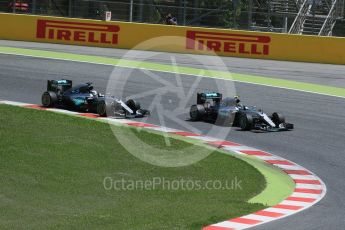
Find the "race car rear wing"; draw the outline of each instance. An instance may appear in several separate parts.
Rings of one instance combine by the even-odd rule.
[[[204,92],[202,93],[197,93],[197,104],[203,104],[207,101],[205,100],[212,100],[216,103],[219,103],[222,99],[222,95],[221,93],[213,92]]]
[[[48,80],[47,83],[47,91],[59,92],[62,93],[67,90],[71,88],[72,86],[72,82],[71,80],[67,80],[64,79],[60,80]]]

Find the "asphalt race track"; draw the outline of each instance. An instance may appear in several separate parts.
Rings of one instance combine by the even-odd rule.
[[[341,87],[345,87],[345,78],[344,74],[345,70],[345,66],[341,65],[337,65],[325,64],[321,65],[313,63],[308,63],[288,62],[269,60],[247,59],[227,57],[223,57],[222,60],[226,65],[228,70],[232,72],[266,76],[290,80],[313,83]],[[41,43],[23,42],[0,40],[0,46],[4,46],[53,51],[78,54],[95,55],[107,57],[121,57],[127,53],[127,50],[117,49],[112,49],[93,47],[87,47],[64,45]],[[158,63],[171,64],[171,58],[168,54],[153,52],[143,52],[140,51],[129,54],[127,58],[135,60],[144,60]],[[193,60],[188,56],[181,54],[174,54],[174,56],[178,65],[199,68],[205,68],[200,63]],[[191,55],[199,59],[203,59],[204,55]],[[215,67],[211,65],[207,67],[211,69]],[[212,63],[213,65],[217,65],[217,63]]]
[[[325,183],[327,187],[326,197],[313,207],[295,215],[260,226],[254,229],[302,229],[344,229],[345,223],[345,199],[344,195],[345,187],[345,152],[344,148],[345,132],[345,99],[295,91],[255,85],[244,83],[235,83],[236,94],[241,96],[242,102],[249,105],[256,105],[268,113],[277,111],[283,113],[286,117],[287,121],[295,124],[296,129],[290,132],[268,133],[243,132],[233,129],[226,138],[230,140],[271,152],[277,155],[293,161],[316,173]],[[34,103],[40,103],[41,94],[46,88],[46,79],[71,79],[75,82],[85,82],[92,81],[100,92],[104,92],[114,67],[82,63],[8,55],[0,55],[0,99]],[[235,72],[239,72],[278,77],[286,79],[345,87],[344,66],[252,60],[231,58],[223,58],[224,62]],[[125,87],[124,97],[162,87],[161,83],[155,81],[143,70],[121,69],[125,73],[131,71],[130,80],[124,81],[120,78],[115,79],[116,87]],[[124,50],[103,49],[79,47],[73,46],[69,49],[65,46],[31,43],[9,42],[1,41],[0,45],[7,45],[68,52],[119,57],[123,54]],[[173,111],[180,102],[179,94],[172,92],[162,92],[160,104],[165,111]],[[217,84],[224,85],[224,80],[201,78],[196,90],[217,90]],[[183,90],[186,94],[197,78],[192,76],[181,76]],[[195,122],[185,122],[205,134],[211,129],[212,124]],[[176,85],[177,81],[174,74],[154,72],[172,85]],[[177,63],[194,67],[198,65],[189,59],[182,59],[183,55],[176,55]],[[180,120],[186,120],[188,116],[188,107],[197,100],[194,95],[188,102],[183,114],[178,115]],[[182,125],[169,119],[164,119],[166,127],[185,129]],[[147,122],[162,125],[156,111],[152,110],[152,115]],[[139,99],[143,107],[149,107],[152,101],[152,95]],[[160,54],[159,62],[170,62],[170,54]],[[225,127],[215,127],[220,130]]]

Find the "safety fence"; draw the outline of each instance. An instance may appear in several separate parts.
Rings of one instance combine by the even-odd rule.
[[[176,19],[178,25],[234,29],[238,29],[258,31],[287,32],[291,26],[299,10],[299,4],[302,0],[84,0],[83,0],[0,0],[0,12],[33,14],[40,15],[92,19],[103,19],[107,11],[112,12],[112,20],[157,24],[164,24],[166,20],[167,15],[170,14]],[[345,36],[345,21],[337,20],[334,30],[333,36]],[[310,0],[310,2],[316,2],[323,1],[327,3],[333,0]],[[339,0],[339,2],[344,2],[344,0]]]
[[[248,28],[246,17],[248,11],[245,6],[240,12],[236,12],[234,17],[234,4],[230,1],[178,1],[164,1],[124,0],[110,1],[88,0],[0,0],[0,11],[11,13],[20,13],[55,16],[93,19],[102,19],[105,11],[112,11],[112,20],[123,21],[128,21],[160,24],[165,22],[166,15],[170,13],[176,18],[179,25],[188,25],[212,27],[217,27],[234,28],[232,27]],[[17,5],[24,4],[27,7],[11,7],[17,3]]]

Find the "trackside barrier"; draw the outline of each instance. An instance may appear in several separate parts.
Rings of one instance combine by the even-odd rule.
[[[244,31],[234,30],[191,27],[158,25],[110,21],[110,22],[91,20],[15,14],[0,13],[0,39],[68,44],[76,45],[106,47],[130,49],[147,40],[163,36],[178,36],[185,39],[174,41],[182,44],[174,45],[157,45],[149,50],[156,51],[185,53],[202,54],[210,54],[215,53],[222,56],[227,56],[266,59],[309,62],[313,62],[337,64],[345,64],[345,38],[306,36]]]

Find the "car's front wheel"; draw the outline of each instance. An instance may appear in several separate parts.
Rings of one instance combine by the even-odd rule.
[[[141,108],[141,107],[140,103],[139,103],[132,99],[130,99],[126,101],[126,105],[135,113],[137,113],[135,112]]]
[[[45,107],[53,107],[57,102],[58,101],[56,93],[51,91],[48,91],[43,93],[41,98],[42,104]]]
[[[285,123],[285,117],[281,114],[276,112],[272,114],[272,120],[275,124],[275,125],[279,126],[279,124]]]

